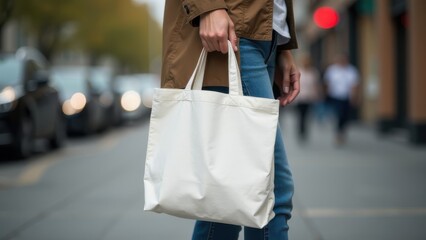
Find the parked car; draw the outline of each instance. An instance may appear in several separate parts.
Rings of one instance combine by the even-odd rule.
[[[62,114],[58,91],[49,84],[49,79],[48,66],[47,62],[40,52],[34,49],[28,48],[21,48],[14,54],[6,54],[0,56],[0,145],[4,149],[11,150],[19,157],[26,157],[31,156],[34,140],[40,138],[48,138],[51,148],[58,148],[62,146],[66,136],[64,123],[64,119]]]
[[[160,86],[160,81],[158,75],[152,74],[135,74],[133,75],[122,75],[117,77],[115,83],[114,87],[116,92],[120,95],[120,108],[121,112],[120,117],[121,121],[137,120],[142,118],[148,116],[150,112],[150,108],[146,106],[152,100],[153,89]]]
[[[54,67],[51,72],[52,82],[55,87],[58,88],[60,92],[61,106],[62,111],[66,117],[68,132],[75,133],[90,134],[100,130],[105,125],[104,121],[105,114],[104,109],[99,100],[99,96],[89,80],[90,74],[90,69],[86,67]]]
[[[119,123],[120,112],[120,108],[117,94],[115,94],[113,87],[113,83],[115,78],[114,73],[112,69],[108,67],[91,67],[88,80],[89,80],[91,85],[93,86],[94,92],[98,98],[99,102],[103,109],[104,119],[102,129],[105,129]]]

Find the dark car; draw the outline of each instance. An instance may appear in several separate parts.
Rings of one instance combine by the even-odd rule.
[[[113,89],[113,83],[115,78],[113,70],[108,67],[104,67],[98,66],[96,67],[91,67],[90,70],[88,79],[94,90],[96,96],[100,105],[103,109],[104,119],[102,129],[105,129],[119,123],[120,111],[119,101],[117,95]]]
[[[51,72],[52,84],[59,89],[63,112],[66,117],[67,123],[68,131],[72,133],[90,134],[100,130],[105,125],[104,120],[105,113],[102,105],[99,100],[99,94],[97,93],[89,80],[90,73],[90,69],[86,67],[54,67]]]
[[[146,107],[150,105],[150,104],[153,93],[154,88],[160,87],[160,80],[158,75],[152,74],[135,74],[131,75],[122,75],[117,77],[114,85],[115,91],[119,94],[120,98],[120,106],[121,112],[120,117],[121,121],[129,121],[141,119],[145,117],[149,116],[150,111],[150,107]]]
[[[49,84],[49,76],[47,68],[47,63],[43,56],[36,50],[28,48],[21,48],[14,54],[4,55],[0,56],[0,145],[2,149],[11,150],[20,157],[26,157],[31,156],[34,140],[38,138],[47,138],[52,148],[59,148],[63,143],[66,136],[63,117],[59,98],[58,91]]]

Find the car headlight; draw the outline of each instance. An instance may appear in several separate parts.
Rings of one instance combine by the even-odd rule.
[[[141,98],[139,94],[135,91],[131,90],[124,93],[121,98],[121,105],[124,110],[129,112],[134,111],[140,107],[141,103]]]
[[[15,99],[16,101],[22,94],[19,88],[15,88],[10,86],[7,86],[0,91],[0,112],[8,112],[12,110],[13,110],[16,105]]]
[[[5,87],[1,92],[0,90],[0,104],[8,103],[12,102],[16,100],[17,96],[15,89],[13,87],[7,86],[9,87]]]
[[[77,92],[79,93],[74,93],[70,99],[63,102],[62,109],[65,115],[72,115],[80,112],[83,110],[87,103],[87,101],[86,97],[83,93]]]

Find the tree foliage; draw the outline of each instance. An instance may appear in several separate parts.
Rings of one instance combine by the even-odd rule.
[[[40,50],[49,58],[64,48],[72,48],[77,47],[85,51],[96,64],[96,59],[105,56],[110,56],[116,59],[120,65],[134,70],[148,71],[149,58],[160,55],[160,44],[161,30],[157,23],[151,18],[147,6],[134,3],[132,0],[68,0],[64,1],[52,0],[14,0],[17,2],[15,16],[27,23],[28,27],[37,37]],[[66,29],[70,27],[74,30],[70,36],[64,33]]]
[[[60,37],[62,29],[68,24],[78,18],[79,13],[79,4],[80,0],[69,0],[65,1],[49,0],[16,0],[16,7],[15,16],[24,22],[25,22],[28,29],[37,39],[38,47],[45,56],[49,59],[53,56],[53,54],[59,50],[58,47],[60,44]]]

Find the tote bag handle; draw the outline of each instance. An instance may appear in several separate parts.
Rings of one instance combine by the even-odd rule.
[[[228,69],[229,91],[229,95],[243,95],[242,87],[241,82],[241,77],[236,56],[231,45],[230,41],[228,41]],[[205,69],[207,58],[207,51],[203,48],[200,56],[194,71],[187,84],[184,90],[201,90],[203,84]]]

